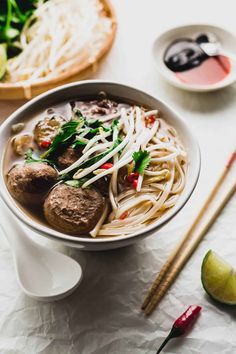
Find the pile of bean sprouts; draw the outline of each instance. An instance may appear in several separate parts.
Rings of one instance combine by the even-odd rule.
[[[62,174],[75,171],[73,178],[79,179],[93,175],[81,187],[86,188],[101,178],[110,175],[109,190],[109,200],[101,217],[94,229],[90,233],[92,237],[101,236],[110,236],[129,235],[142,229],[162,216],[167,210],[175,205],[185,185],[187,166],[187,158],[185,150],[174,128],[170,126],[158,116],[158,110],[149,111],[137,106],[129,108],[122,107],[119,112],[119,123],[117,129],[108,131],[101,130],[100,134],[91,139],[84,148],[82,156],[72,165],[60,172]],[[119,176],[123,169],[128,174],[132,167],[133,161],[133,152],[146,150],[150,154],[151,160],[144,173],[139,175],[136,190],[131,186],[122,190],[119,185]],[[84,168],[79,168],[89,157],[105,151],[113,145],[118,136],[122,137],[121,143],[101,159],[91,166]],[[113,159],[113,166],[108,169],[103,169],[99,166]],[[99,121],[110,123],[112,116],[102,116]],[[155,118],[152,125],[147,125],[147,120],[150,116]]]
[[[22,50],[19,55],[9,60],[7,68],[6,82],[20,82],[24,81],[31,82],[47,77],[52,78],[74,67],[87,62],[93,63],[98,53],[101,49],[106,41],[111,30],[111,19],[107,17],[103,10],[103,4],[98,0],[50,0],[45,2],[39,1],[36,9],[25,25],[21,33],[18,45]]]

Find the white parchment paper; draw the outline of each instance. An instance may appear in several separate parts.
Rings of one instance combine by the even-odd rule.
[[[202,154],[202,169],[199,183],[192,197],[180,214],[164,228],[154,235],[136,245],[117,250],[97,253],[75,251],[47,241],[36,235],[30,234],[38,241],[71,255],[81,263],[85,275],[81,285],[70,297],[55,303],[40,303],[25,296],[18,287],[14,273],[12,257],[4,236],[0,233],[0,354],[153,354],[169,331],[174,320],[191,304],[199,304],[204,308],[192,331],[182,338],[173,340],[163,352],[171,354],[236,354],[236,309],[215,304],[205,294],[200,282],[200,268],[203,257],[209,249],[213,249],[236,266],[236,196],[232,199],[154,313],[150,318],[145,318],[140,311],[140,307],[147,290],[169,254],[191,223],[222,169],[229,153],[235,148],[236,136],[236,89],[235,85],[218,92],[205,94],[195,94],[181,91],[166,84],[157,74],[151,56],[151,48],[154,38],[168,27],[190,22],[215,23],[235,31],[235,1],[216,2],[211,0],[165,2],[154,0],[113,0],[118,16],[119,29],[116,43],[96,77],[119,81],[141,88],[166,101],[180,112],[184,119],[191,127],[199,141]],[[2,119],[20,104],[14,102],[0,102],[0,115]]]

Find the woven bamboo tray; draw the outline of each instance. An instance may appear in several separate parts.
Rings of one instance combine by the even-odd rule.
[[[87,61],[80,63],[72,68],[54,78],[49,78],[51,79],[44,78],[36,80],[35,83],[25,85],[22,83],[0,83],[0,100],[8,100],[29,99],[33,98],[41,93],[53,88],[70,82],[82,80],[87,78],[97,70],[100,63],[105,56],[111,48],[114,41],[116,32],[117,24],[116,17],[114,9],[109,0],[99,0],[103,3],[106,14],[112,21],[112,25],[111,32],[108,37],[100,51],[92,62],[91,61]]]

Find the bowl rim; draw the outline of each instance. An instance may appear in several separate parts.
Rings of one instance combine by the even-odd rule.
[[[4,179],[3,170],[4,150],[2,154],[0,164],[0,196],[11,211],[20,221],[38,233],[50,238],[63,242],[78,244],[101,244],[129,240],[133,238],[147,235],[155,231],[166,224],[169,221],[182,209],[189,199],[193,192],[199,179],[201,162],[200,149],[197,141],[191,130],[179,115],[176,110],[172,108],[162,100],[157,98],[150,94],[129,85],[125,85],[115,81],[99,80],[85,80],[83,81],[75,82],[60,86],[43,93],[27,102],[10,115],[3,123],[0,128],[0,138],[8,126],[25,110],[44,100],[44,98],[59,92],[70,89],[72,87],[79,87],[85,85],[96,84],[116,86],[135,91],[140,94],[160,102],[164,107],[172,112],[175,117],[174,119],[184,126],[191,140],[191,144],[195,151],[194,171],[195,171],[189,184],[188,191],[182,193],[180,203],[172,208],[155,223],[150,225],[142,230],[126,236],[125,235],[105,237],[93,238],[84,237],[65,234],[47,226],[42,225],[38,222],[33,220],[24,213],[17,205],[7,189]]]
[[[157,62],[156,47],[158,47],[159,42],[164,38],[170,33],[182,30],[194,29],[198,30],[202,27],[206,27],[210,30],[214,30],[219,31],[234,38],[236,41],[236,36],[233,32],[226,28],[222,27],[215,23],[204,23],[198,22],[200,23],[195,22],[191,23],[187,22],[186,23],[168,28],[160,33],[154,40],[152,46],[152,56],[154,64],[156,69],[159,73],[167,82],[175,87],[179,88],[186,91],[193,92],[197,92],[201,93],[215,91],[225,88],[232,84],[236,81],[236,68],[227,76],[222,80],[214,84],[202,85],[192,84],[188,84],[180,81],[175,78],[171,75],[171,71],[167,68],[160,67]],[[230,61],[232,66],[233,64],[232,59]]]

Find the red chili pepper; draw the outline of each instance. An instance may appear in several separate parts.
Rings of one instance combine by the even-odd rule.
[[[129,183],[133,183],[135,179],[136,180],[139,176],[139,173],[138,172],[135,172],[131,173],[131,174],[127,176],[127,180]]]
[[[169,334],[164,341],[160,347],[155,354],[159,354],[164,347],[168,342],[171,339],[183,335],[191,326],[195,322],[197,317],[201,310],[201,306],[195,305],[190,305],[187,310],[175,321]]]
[[[104,164],[99,168],[104,169],[109,169],[113,167],[113,163],[106,163]]]
[[[133,182],[133,187],[136,191],[137,189],[138,181],[136,178]]]
[[[125,219],[128,215],[128,211],[126,211],[120,215],[119,220],[121,220]]]
[[[51,145],[51,141],[47,140],[43,140],[42,142],[41,140],[40,147],[46,149]]]
[[[145,118],[145,125],[147,128],[150,124],[152,126],[154,124],[155,120],[155,116],[152,115]]]

